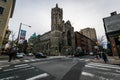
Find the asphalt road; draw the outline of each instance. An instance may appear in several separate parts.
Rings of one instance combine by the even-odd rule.
[[[0,69],[0,80],[119,80],[120,78],[120,67],[116,65],[104,64],[100,63],[96,63],[90,62],[90,57],[88,55],[89,59],[85,57],[86,58],[73,58],[67,57],[52,59],[48,60],[50,59],[42,60],[44,61],[25,62],[21,64],[19,64],[11,65],[11,66]]]

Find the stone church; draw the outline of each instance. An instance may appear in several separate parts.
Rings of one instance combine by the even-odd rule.
[[[69,20],[66,22],[64,22],[63,17],[63,12],[62,8],[59,8],[58,5],[57,3],[55,8],[52,8],[51,13],[51,31],[47,32],[42,35],[41,34],[40,41],[40,51],[42,51],[46,53],[48,55],[65,55],[67,53],[72,54],[73,49],[75,49],[75,42],[74,29],[71,24]]]

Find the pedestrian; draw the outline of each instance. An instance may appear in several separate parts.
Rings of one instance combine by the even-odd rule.
[[[9,48],[8,52],[9,50],[9,53],[8,56],[9,54],[9,58],[8,62],[11,62],[13,55],[13,53],[12,48]]]
[[[9,49],[8,47],[9,54],[9,58],[8,62],[11,62],[12,58],[14,61],[16,57],[17,50],[16,46],[13,45],[13,43],[11,43],[11,47]]]
[[[101,50],[100,51],[101,56],[105,63],[109,62],[108,61],[107,55]]]
[[[118,55],[120,60],[120,45],[117,45]]]

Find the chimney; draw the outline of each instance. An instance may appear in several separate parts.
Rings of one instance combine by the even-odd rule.
[[[111,16],[113,16],[117,14],[117,12],[115,11],[111,13],[110,12]]]

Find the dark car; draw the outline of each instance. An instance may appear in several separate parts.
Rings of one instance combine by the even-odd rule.
[[[37,52],[35,55],[36,58],[45,58],[48,57],[41,52]]]

